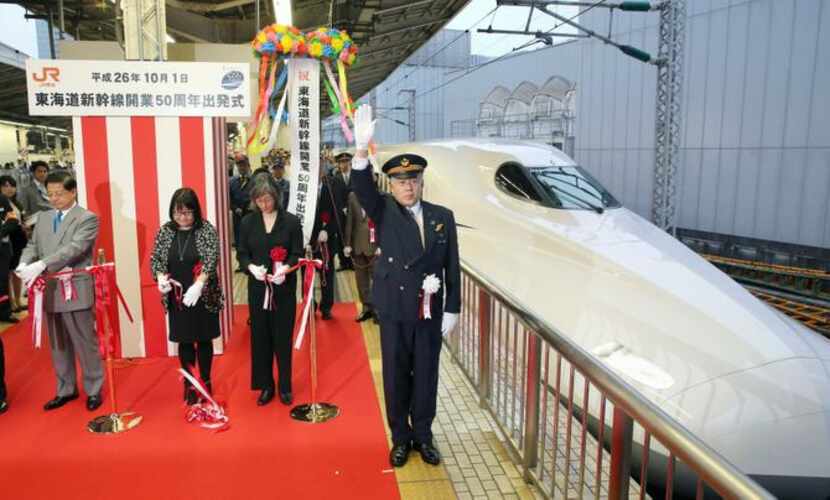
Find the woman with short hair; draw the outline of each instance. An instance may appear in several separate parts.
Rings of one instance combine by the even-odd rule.
[[[252,389],[261,391],[257,404],[263,406],[273,399],[275,392],[273,365],[275,357],[278,365],[280,399],[285,405],[293,402],[291,375],[291,348],[296,312],[296,273],[284,274],[288,267],[295,265],[303,254],[302,229],[298,218],[282,209],[279,191],[269,179],[262,178],[256,182],[250,193],[253,211],[242,219],[237,250],[238,266],[248,274],[248,300],[251,329]]]

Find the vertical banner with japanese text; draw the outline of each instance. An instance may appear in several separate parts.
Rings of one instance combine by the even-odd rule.
[[[319,105],[319,62],[313,59],[302,59],[296,58],[289,61],[290,95],[289,107],[290,111],[290,132],[292,139],[291,149],[290,195],[288,210],[299,218],[303,228],[304,244],[309,243],[313,227],[316,208],[319,179],[319,132],[320,128]]]

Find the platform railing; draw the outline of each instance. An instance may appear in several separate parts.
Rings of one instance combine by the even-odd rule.
[[[448,348],[479,396],[481,406],[491,414],[528,482],[534,483],[546,498],[650,498],[654,496],[707,498],[717,495],[725,498],[766,499],[774,497],[567,337],[524,308],[518,300],[466,264],[462,263],[462,308],[458,331],[448,338]]]

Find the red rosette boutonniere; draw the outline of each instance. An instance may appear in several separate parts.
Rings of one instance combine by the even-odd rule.
[[[198,277],[202,274],[204,266],[203,265],[202,261],[198,261],[194,266],[192,271],[193,275],[193,277],[194,283]]]
[[[323,224],[323,225],[327,225],[330,221],[331,220],[331,216],[329,212],[327,211],[322,211],[320,217]]]
[[[281,246],[277,246],[272,248],[270,252],[270,256],[272,263],[272,274],[276,274],[278,268],[287,258],[288,254],[287,249]]]

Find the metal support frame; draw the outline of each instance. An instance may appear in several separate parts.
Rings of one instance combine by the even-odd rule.
[[[408,104],[408,115],[409,137],[410,142],[416,142],[416,118],[415,107],[416,93],[415,89],[403,89],[399,91],[398,95],[405,94],[409,95]]]
[[[162,61],[167,59],[166,48],[166,17],[165,2],[161,0],[121,0],[121,4],[124,26],[124,42],[125,56],[127,60],[149,60]]]
[[[686,15],[686,0],[667,0],[661,4],[660,13],[658,58],[665,62],[658,66],[657,83],[657,97],[655,121],[655,160],[652,214],[653,222],[659,227],[676,236],[677,173],[679,162],[680,128],[682,116],[681,101],[683,77],[683,62]]]

